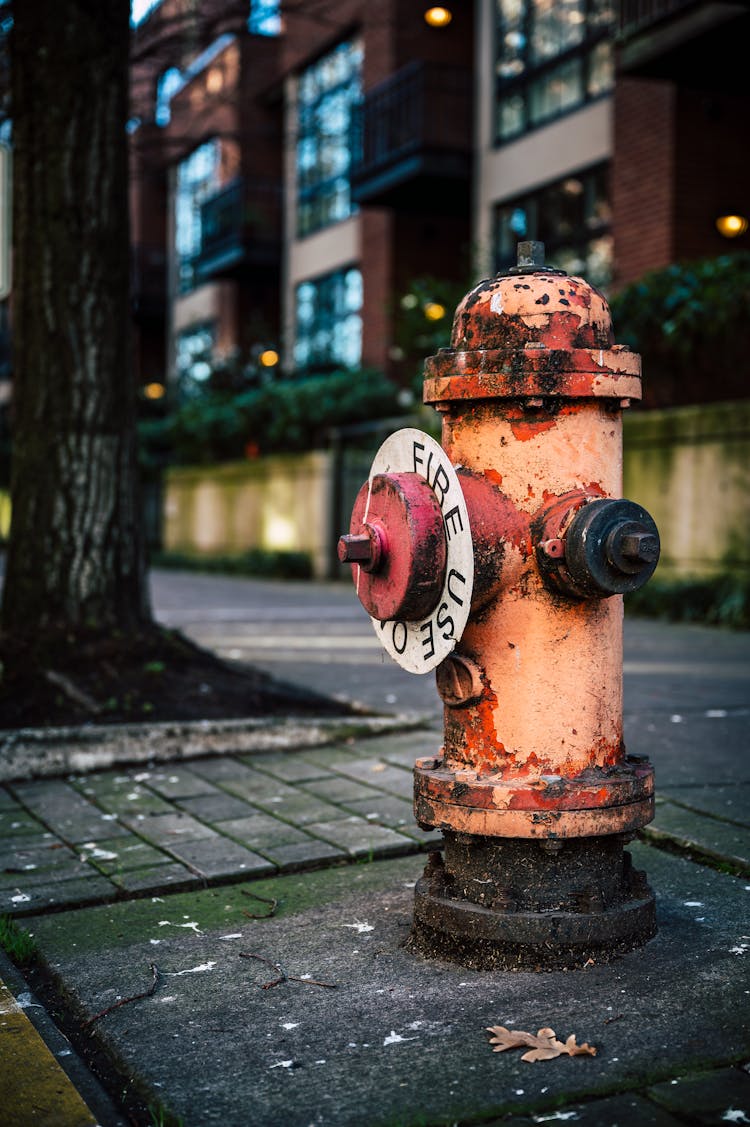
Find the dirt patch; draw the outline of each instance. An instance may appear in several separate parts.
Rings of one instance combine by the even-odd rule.
[[[250,666],[231,665],[192,643],[178,632],[156,629],[129,637],[67,635],[43,642],[0,638],[1,677],[0,682],[0,729],[152,721],[181,721],[252,718],[261,715],[347,715],[353,711],[344,704],[279,681]]]

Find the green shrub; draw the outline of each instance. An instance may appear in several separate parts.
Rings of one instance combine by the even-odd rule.
[[[147,468],[169,461],[184,465],[209,464],[272,453],[312,450],[324,443],[327,431],[334,426],[385,417],[397,410],[397,389],[382,373],[372,370],[335,372],[330,375],[276,381],[237,393],[213,392],[188,401],[164,418],[144,421],[140,426],[143,466]]]
[[[153,553],[150,562],[151,566],[175,569],[293,580],[305,580],[312,577],[312,562],[308,553],[296,551],[278,551],[255,548],[238,555],[226,555],[203,557],[165,551]]]
[[[750,355],[746,346],[746,328],[750,318],[750,252],[744,251],[711,259],[676,264],[650,273],[624,289],[611,300],[616,342],[628,344],[642,355],[644,372],[644,405],[658,407],[747,398],[750,381]]]
[[[684,580],[665,580],[653,579],[641,589],[625,596],[625,606],[628,613],[672,621],[698,623],[728,627],[736,629],[750,629],[750,579],[729,575],[704,579]]]

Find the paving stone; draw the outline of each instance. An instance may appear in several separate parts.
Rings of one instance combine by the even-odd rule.
[[[192,841],[216,836],[215,831],[194,819],[189,814],[176,812],[170,807],[170,814],[160,814],[125,820],[125,824],[128,825],[142,837],[157,844],[166,844],[179,841]]]
[[[582,1127],[680,1127],[682,1122],[638,1094],[628,1094],[583,1103],[565,1104],[565,1113],[558,1110],[541,1111],[529,1116],[514,1116],[493,1121],[485,1127],[526,1127],[530,1125],[566,1122]]]
[[[268,874],[275,871],[275,865],[263,857],[224,837],[216,837],[210,839],[170,844],[170,852],[179,860],[205,877],[214,877],[245,874]]]
[[[419,828],[414,818],[412,803],[392,795],[381,795],[374,801],[347,803],[348,809],[369,821],[387,826],[409,836],[424,847],[439,846],[442,842],[442,834],[438,831],[424,831]]]
[[[413,777],[411,772],[385,763],[378,759],[360,760],[350,765],[339,765],[336,769],[339,773],[363,783],[402,797],[411,798],[413,791]]]
[[[217,790],[217,792],[179,800],[179,806],[194,816],[206,822],[215,823],[250,816],[256,812],[254,808],[240,798]]]
[[[16,804],[11,808],[0,809],[0,839],[8,837],[14,838],[44,832],[45,826],[20,806]]]
[[[102,903],[114,897],[116,890],[114,885],[104,876],[91,875],[84,878],[73,879],[31,887],[19,893],[12,889],[0,891],[0,913],[23,915],[42,910],[54,906]]]
[[[203,885],[203,879],[183,865],[165,857],[166,864],[153,865],[113,874],[110,879],[123,891],[132,893],[150,891],[156,895],[167,891],[171,892],[192,887],[199,887]]]
[[[229,780],[238,780],[252,773],[249,767],[243,762],[231,756],[220,756],[213,758],[191,760],[191,771],[205,779],[219,783]]]
[[[350,856],[387,856],[410,851],[416,847],[411,839],[392,830],[369,822],[364,819],[354,816],[344,819],[326,823],[317,823],[307,827],[310,834],[317,836],[346,850]]]
[[[191,798],[197,796],[215,794],[218,790],[211,782],[187,768],[182,766],[177,768],[161,771],[154,771],[146,781],[149,788],[155,791],[163,797],[173,799]]]
[[[355,741],[353,745],[357,753],[369,759],[378,758],[386,762],[412,770],[417,756],[436,754],[441,742],[440,738],[436,736],[434,731],[420,729],[401,734],[385,735],[370,739]]]
[[[750,1076],[740,1069],[728,1068],[708,1073],[693,1075],[655,1085],[647,1090],[647,1096],[670,1111],[689,1113],[692,1122],[709,1125],[730,1122],[750,1122]]]
[[[669,802],[663,802],[658,805],[653,823],[644,830],[644,838],[657,840],[661,837],[673,842],[686,850],[695,849],[739,866],[745,871],[750,871],[750,830],[704,815],[690,811]]]
[[[269,849],[279,846],[305,842],[309,840],[308,836],[301,830],[269,815],[261,813],[256,813],[250,817],[221,823],[221,833],[236,839],[241,843],[265,853]]]
[[[270,847],[265,853],[281,870],[290,870],[316,866],[322,862],[337,859],[345,860],[348,856],[346,851],[328,842],[308,837],[306,841],[297,843]]]
[[[353,812],[369,821],[374,821],[396,829],[419,832],[414,817],[412,802],[390,794],[376,793],[366,799],[347,803],[347,808]]]
[[[113,832],[117,832],[108,821],[102,819],[102,811],[87,798],[67,783],[55,780],[17,785],[14,789],[17,796],[27,807],[53,831],[68,841],[75,842],[113,836]]]
[[[256,805],[261,800],[266,804],[275,801],[279,802],[292,797],[298,793],[296,789],[271,776],[253,770],[241,779],[233,780],[223,780],[221,784],[223,790]]]
[[[750,785],[741,783],[730,786],[720,785],[671,786],[659,787],[659,794],[667,800],[672,799],[676,802],[698,812],[741,824],[750,827]]]
[[[337,746],[326,746],[321,748],[305,750],[301,757],[311,764],[335,771],[339,769],[339,765],[350,765],[356,763],[358,757],[347,747]]]
[[[13,809],[17,804],[16,800],[4,786],[0,786],[0,811],[8,809]]]
[[[0,849],[0,872],[9,872],[29,873],[42,871],[51,872],[79,859],[77,853],[51,834],[49,839],[23,837],[14,843],[10,839],[6,839],[6,846]]]
[[[106,812],[115,814],[125,821],[137,814],[150,815],[167,814],[175,808],[168,801],[138,783],[130,786],[119,788],[115,791],[108,791],[97,794],[96,801]]]
[[[78,858],[69,856],[53,868],[33,869],[26,867],[16,872],[11,865],[0,870],[0,889],[6,890],[12,888],[19,892],[24,892],[34,887],[78,878],[82,879],[96,874],[96,870]]]
[[[244,760],[250,765],[257,770],[265,772],[283,781],[290,783],[297,783],[324,778],[330,775],[330,771],[324,767],[309,761],[298,753],[290,752],[281,754],[265,755],[255,755]]]
[[[171,859],[167,854],[133,835],[126,838],[117,838],[90,844],[95,848],[87,849],[85,845],[79,847],[82,856],[100,871],[113,879],[120,873],[169,862]]]
[[[269,813],[296,826],[305,826],[314,822],[325,822],[347,817],[347,811],[340,807],[309,795],[301,791],[295,791],[290,795],[286,795],[280,802],[275,801],[276,796],[266,799],[260,799],[257,803],[258,808],[264,810]]]
[[[325,800],[335,803],[350,804],[354,801],[365,800],[378,796],[382,796],[382,792],[348,777],[337,775],[330,775],[327,779],[305,783],[303,789]]]

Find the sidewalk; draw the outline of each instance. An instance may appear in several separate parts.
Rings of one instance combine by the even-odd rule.
[[[37,973],[31,987],[7,964],[0,972],[13,998],[0,996],[0,1124],[115,1124],[131,1122],[307,1127],[569,1122],[601,1126],[750,1123],[750,968],[750,774],[746,743],[750,636],[633,622],[626,646],[626,730],[629,749],[654,758],[659,797],[656,820],[631,851],[657,893],[660,933],[647,947],[611,964],[542,975],[476,972],[418,958],[402,946],[409,932],[414,886],[432,839],[413,822],[410,798],[412,760],[439,747],[441,726],[437,707],[422,729],[288,752],[231,755],[8,785],[0,789],[0,908],[33,934],[52,985]],[[493,1024],[535,1032],[544,1025],[596,1046],[598,1055],[525,1063],[518,1052],[492,1053],[485,1028]],[[68,1102],[46,1101],[35,1079],[44,1067]],[[307,667],[308,684],[330,675],[320,661]],[[108,1096],[79,1061],[82,1055],[103,1078]],[[50,1025],[46,1010],[72,1039],[72,1046]],[[71,1088],[56,1069],[74,1066]],[[41,1022],[41,1041],[27,1021]]]

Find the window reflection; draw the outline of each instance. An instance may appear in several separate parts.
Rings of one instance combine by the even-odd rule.
[[[348,42],[341,44],[304,72],[299,79],[298,98],[297,183],[298,191],[298,233],[304,235],[329,224],[349,217],[355,210],[351,200],[349,181],[353,107],[360,101],[362,52],[357,44]]]
[[[613,85],[611,34],[614,15],[611,0],[497,0],[496,73],[497,77],[496,118],[498,140],[507,141],[608,92]]]
[[[219,187],[219,169],[220,149],[218,139],[214,138],[200,146],[178,165],[176,174],[174,243],[178,262],[178,288],[182,293],[194,286],[194,261],[200,251],[202,238],[201,205]]]
[[[296,334],[294,356],[296,368],[303,371],[324,371],[339,368],[356,368],[361,362],[362,323],[361,318],[362,296],[362,278],[359,270],[352,268],[301,283],[296,290]]]
[[[185,401],[196,397],[204,392],[212,371],[211,361],[215,340],[215,326],[211,321],[191,326],[177,334],[175,345],[175,364],[179,399]]]
[[[503,270],[515,263],[517,242],[526,239],[543,241],[545,245],[547,263],[571,274],[583,275],[592,285],[604,287],[611,281],[612,263],[611,213],[608,196],[607,165],[601,165],[550,184],[539,191],[501,205],[496,209],[496,260],[498,269]]]

